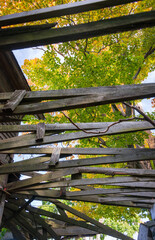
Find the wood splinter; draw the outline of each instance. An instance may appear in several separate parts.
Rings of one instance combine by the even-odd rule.
[[[54,148],[52,153],[50,161],[49,166],[54,166],[59,162],[60,152],[61,154],[61,149],[59,146],[58,148]]]
[[[37,123],[36,134],[36,141],[38,142],[42,142],[44,138],[45,134],[45,123],[39,123],[38,125]]]
[[[4,106],[2,110],[4,112],[9,112],[7,113],[13,112],[23,99],[26,93],[26,90],[15,90],[8,101],[7,102]]]

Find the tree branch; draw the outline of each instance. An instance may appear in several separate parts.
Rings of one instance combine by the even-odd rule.
[[[98,133],[98,134],[102,133],[106,133],[111,127],[117,124],[122,122],[134,120],[136,119],[141,120],[146,120],[143,118],[139,118],[135,117],[124,119],[119,119],[118,121],[111,124],[103,131],[88,131],[79,127],[78,125],[71,120],[71,118],[70,118],[63,112],[62,112],[65,117],[79,130],[84,132],[85,133],[90,134],[94,134]]]
[[[141,110],[137,107],[135,106],[133,106],[125,102],[123,102],[123,104],[131,108],[136,110],[138,112],[143,116],[145,120],[149,122],[155,127],[155,125],[154,121],[151,121],[153,120],[149,118],[151,117],[149,117]]]
[[[143,63],[144,63],[146,58],[152,54],[154,53],[155,49],[155,48],[154,48],[151,46],[147,53],[144,55],[144,58]],[[139,67],[139,68],[134,77],[133,78],[134,81],[138,76],[142,68],[143,67]]]

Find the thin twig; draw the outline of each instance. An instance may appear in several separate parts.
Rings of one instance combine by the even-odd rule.
[[[135,106],[133,106],[125,102],[123,102],[123,104],[133,109],[134,109],[138,112],[143,116],[145,120],[149,122],[155,127],[155,124],[153,120],[149,117],[141,110],[137,107]]]
[[[155,49],[154,47],[153,49],[152,45],[146,54],[145,52],[143,63],[142,64],[144,63],[146,58],[152,54],[154,53]],[[139,74],[141,70],[142,66],[141,68],[140,66],[136,73],[134,77],[133,76],[133,80],[135,80]]]
[[[136,119],[141,120],[146,120],[143,118],[139,118],[135,117],[124,119],[119,119],[118,121],[111,124],[103,131],[88,131],[79,127],[78,125],[71,120],[71,118],[70,118],[63,112],[62,112],[65,117],[78,129],[81,131],[85,132],[83,133],[92,134],[96,134],[105,133],[113,126],[119,123],[127,121],[136,120],[134,119],[138,120]]]

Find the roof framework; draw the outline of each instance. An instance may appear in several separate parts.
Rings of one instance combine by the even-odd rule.
[[[41,123],[37,125],[12,125],[0,126],[0,133],[31,132],[22,136],[15,136],[1,141],[0,148],[0,154],[38,154],[38,156],[22,161],[9,163],[4,161],[0,167],[1,197],[1,214],[4,210],[1,226],[9,228],[16,239],[64,239],[81,236],[90,236],[101,233],[125,240],[133,239],[126,236],[76,210],[61,202],[61,200],[92,202],[108,205],[132,207],[151,209],[154,203],[155,193],[155,170],[141,169],[131,169],[106,168],[106,164],[155,160],[155,149],[133,149],[71,148],[47,148],[42,145],[60,143],[68,141],[99,136],[125,133],[151,129],[155,129],[155,123],[144,116],[143,120],[139,122],[135,121],[115,123],[78,123],[46,125]],[[38,92],[33,92],[22,90],[11,92],[0,93],[0,122],[21,121],[24,114],[33,115],[92,106],[121,102],[155,96],[155,84],[141,84],[139,85],[128,85],[120,86],[76,89]],[[155,11],[144,13],[136,14],[85,24],[81,24],[73,27],[53,28],[49,26],[38,26],[33,28],[15,27],[1,30],[0,49],[10,50],[25,47],[36,46],[42,44],[56,43],[120,32],[155,26]],[[77,13],[134,2],[133,0],[122,1],[100,0],[91,0],[44,9],[23,13],[0,17],[0,25],[3,26]],[[32,201],[37,200],[46,200],[54,204],[57,209],[58,214],[31,206]],[[75,155],[87,155],[87,158],[77,158],[73,160],[67,160],[63,158]],[[84,179],[85,172],[94,174],[94,179]],[[3,182],[3,178],[9,174],[13,177],[11,182]],[[19,174],[29,176],[28,179],[20,180]],[[67,212],[72,213],[75,217],[68,217]],[[105,167],[97,167],[103,163]],[[102,174],[102,178],[98,178],[98,174]],[[39,148],[31,148],[35,146],[42,146]],[[75,220],[78,216],[81,220]],[[40,217],[45,215],[47,218]]]

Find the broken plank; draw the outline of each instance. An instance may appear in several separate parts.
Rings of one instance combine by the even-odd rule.
[[[26,90],[16,90],[12,93],[11,97],[4,106],[3,109],[3,110],[5,113],[9,113],[13,112],[23,99],[26,93]]]

